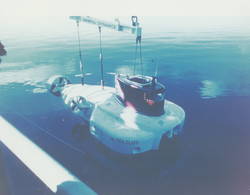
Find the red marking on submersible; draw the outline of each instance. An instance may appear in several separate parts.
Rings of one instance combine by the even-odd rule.
[[[136,111],[136,108],[128,101],[126,101],[126,107],[130,108]]]

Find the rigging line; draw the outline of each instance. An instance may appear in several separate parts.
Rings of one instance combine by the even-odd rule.
[[[44,129],[50,130],[47,128],[47,127],[49,123],[50,119],[52,115],[52,112],[51,112],[49,117],[47,121]],[[44,135],[45,131],[43,131],[43,132],[39,139],[38,144],[39,144],[41,140],[43,135]]]
[[[47,121],[44,129],[46,129],[49,122],[50,118],[52,114],[52,112],[51,112],[49,117]],[[37,143],[40,144],[40,140],[41,142],[42,137],[45,132],[43,131]]]
[[[46,133],[50,135],[56,139],[62,142],[72,148],[76,150],[85,155],[86,155],[86,153],[71,145],[61,139],[57,137],[51,133],[50,133],[41,127],[37,125],[28,119],[17,112],[8,106],[2,103],[1,104],[9,109],[24,119],[32,124]]]
[[[77,24],[78,36],[79,50],[80,64],[81,75],[82,85],[84,85],[83,70],[82,64],[82,60],[81,47],[80,42],[79,27],[79,21],[77,21]]]
[[[28,101],[39,107],[49,112],[51,112],[51,111],[47,109],[44,107],[43,107],[36,103],[30,100]]]
[[[102,89],[104,89],[104,85],[103,72],[103,60],[102,51],[101,36],[101,28],[102,27],[98,26],[99,30],[100,44],[100,53],[101,67],[101,79],[102,77],[101,82]]]
[[[79,22],[77,20],[77,24],[78,36],[79,50],[79,54],[80,60],[81,62],[81,48],[80,41],[79,28]]]

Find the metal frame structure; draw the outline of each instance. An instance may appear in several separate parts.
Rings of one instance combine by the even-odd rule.
[[[137,18],[136,16],[132,16],[132,24],[134,27],[129,26],[120,24],[119,20],[116,17],[115,22],[113,22],[107,21],[94,18],[87,16],[70,16],[70,19],[75,20],[79,22],[85,22],[91,24],[96,25],[100,27],[103,27],[127,33],[133,34],[137,37],[135,38],[140,38],[141,36],[141,32],[142,30],[140,26],[139,28],[139,23],[137,22]],[[135,17],[135,22],[134,20]]]

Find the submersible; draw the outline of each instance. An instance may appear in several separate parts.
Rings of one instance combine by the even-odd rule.
[[[79,47],[80,60],[82,83],[78,84],[73,84],[70,78],[56,74],[47,81],[47,89],[53,94],[62,98],[64,103],[70,111],[79,116],[82,120],[82,125],[72,131],[76,141],[83,141],[91,139],[95,145],[95,148],[108,158],[124,159],[129,158],[134,159],[138,158],[145,159],[154,157],[167,159],[168,154],[178,153],[185,118],[185,112],[181,107],[165,99],[164,100],[165,91],[165,87],[161,84],[157,82],[156,75],[151,77],[143,75],[115,74],[115,87],[104,86],[102,62],[102,52],[100,55],[102,76],[101,85],[89,85],[84,83],[81,59],[80,42]],[[136,35],[136,45],[141,42],[141,29],[137,21],[137,17],[132,16],[133,27],[124,26],[119,23],[118,18],[114,23],[83,16],[73,16],[69,18],[77,21],[78,26],[80,21],[90,23],[98,26],[100,34],[101,32],[101,27],[107,27],[119,31],[125,31]],[[100,49],[101,47],[101,38],[100,40]]]

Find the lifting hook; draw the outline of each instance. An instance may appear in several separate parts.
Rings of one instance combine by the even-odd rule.
[[[133,16],[131,17],[132,23],[132,25],[138,27],[139,25],[137,16]],[[134,20],[135,17],[135,22]]]

